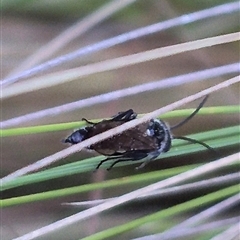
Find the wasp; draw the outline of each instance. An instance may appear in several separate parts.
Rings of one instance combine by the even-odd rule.
[[[156,119],[152,119],[149,121],[136,126],[121,133],[87,147],[89,149],[94,150],[100,154],[107,156],[107,158],[103,160],[97,165],[96,170],[105,162],[110,160],[114,160],[113,162],[107,170],[109,170],[115,165],[120,162],[129,161],[145,160],[138,168],[144,167],[147,163],[156,158],[161,154],[169,151],[171,147],[173,139],[181,139],[193,143],[199,144],[210,150],[215,151],[210,146],[200,141],[183,136],[174,136],[171,131],[171,130],[183,125],[193,117],[201,108],[207,100],[208,96],[206,96],[194,112],[181,122],[171,127],[170,127],[162,120]],[[82,120],[86,121],[89,126],[81,128],[75,131],[63,141],[66,143],[76,144],[103,132],[111,129],[137,118],[137,114],[131,109],[123,112],[119,112],[118,114],[107,120],[103,120],[97,123],[94,123],[84,118]]]

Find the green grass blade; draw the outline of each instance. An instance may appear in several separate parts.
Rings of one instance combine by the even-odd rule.
[[[145,217],[139,218],[130,222],[128,222],[122,225],[119,225],[110,229],[94,234],[88,237],[84,238],[84,240],[96,240],[105,239],[109,237],[118,236],[122,233],[129,231],[142,225],[153,221],[160,220],[162,219],[163,221],[167,218],[175,215],[181,213],[181,214],[188,211],[202,207],[220,200],[238,193],[239,191],[239,185],[235,185],[230,187],[229,187],[203,196],[183,203],[177,205],[164,210],[159,211],[155,213],[149,215]],[[163,231],[167,229],[161,229],[161,226],[160,225],[158,230]]]

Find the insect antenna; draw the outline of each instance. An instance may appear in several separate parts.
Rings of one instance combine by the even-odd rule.
[[[216,150],[211,147],[205,143],[198,140],[197,140],[183,136],[173,136],[173,139],[179,139],[187,141],[193,143],[199,144],[203,146],[209,150],[215,153],[216,154],[217,154]]]
[[[195,111],[191,113],[188,117],[179,123],[169,128],[171,129],[171,130],[179,127],[185,124],[186,123],[195,116],[198,112],[200,110],[207,100],[209,96],[210,95],[206,95],[202,101],[199,105],[195,110]],[[199,144],[203,146],[216,154],[218,153],[211,147],[205,143],[194,139],[183,136],[172,136],[173,139],[179,139],[187,141],[193,143]]]
[[[188,121],[194,117],[202,107],[207,100],[209,96],[210,95],[206,95],[202,101],[199,105],[195,110],[194,112],[190,114],[187,118],[173,126],[170,127],[171,130],[179,127],[183,125],[188,122]]]

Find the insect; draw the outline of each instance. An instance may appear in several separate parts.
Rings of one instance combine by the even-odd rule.
[[[207,100],[208,96],[206,96],[194,112],[181,122],[171,127],[168,126],[164,121],[157,119],[152,119],[133,128],[127,130],[119,134],[89,146],[88,149],[94,150],[100,154],[107,156],[107,158],[101,161],[96,168],[97,170],[105,161],[114,160],[114,161],[107,170],[109,170],[115,165],[120,162],[127,161],[134,161],[144,159],[145,161],[137,168],[142,168],[149,162],[157,157],[161,154],[169,151],[171,147],[172,139],[181,139],[193,143],[199,144],[210,150],[215,151],[210,146],[200,141],[183,136],[174,136],[171,132],[171,130],[183,125],[191,119],[201,108]],[[66,143],[76,144],[103,132],[123,124],[136,118],[137,114],[131,109],[124,112],[120,112],[108,120],[103,120],[97,123],[91,122],[84,118],[83,118],[90,126],[81,128],[75,131],[63,141]]]

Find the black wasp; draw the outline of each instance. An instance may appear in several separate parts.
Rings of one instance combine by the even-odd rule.
[[[143,159],[145,160],[138,168],[144,167],[149,162],[157,157],[161,154],[170,150],[172,141],[174,139],[180,139],[199,144],[210,150],[214,150],[206,144],[197,140],[182,136],[172,136],[171,130],[184,124],[192,118],[201,108],[206,101],[208,97],[207,95],[194,112],[181,122],[174,126],[170,127],[163,121],[158,119],[152,119],[133,128],[127,130],[119,134],[97,143],[90,146],[88,148],[108,157],[99,163],[96,168],[97,169],[105,162],[109,160],[115,160],[107,170],[109,170],[116,164],[123,161],[134,161]],[[91,126],[84,127],[75,131],[63,141],[66,143],[76,144],[103,132],[111,129],[129,121],[136,119],[137,115],[132,109],[130,109],[124,112],[120,112],[108,120],[104,120],[97,123],[91,122],[84,118],[83,119]]]

